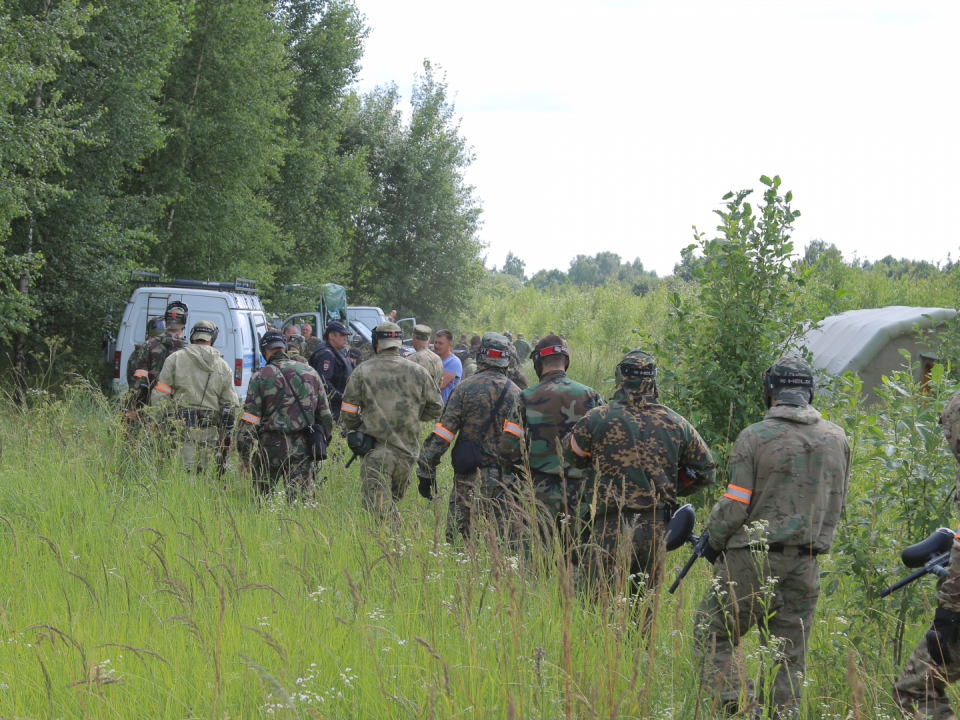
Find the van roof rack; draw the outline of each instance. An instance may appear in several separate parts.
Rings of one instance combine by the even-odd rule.
[[[251,294],[258,294],[255,280],[237,277],[231,282],[206,281],[182,279],[175,279],[171,281],[163,281],[161,275],[157,273],[138,271],[130,271],[129,283],[140,286],[205,289],[227,291]]]

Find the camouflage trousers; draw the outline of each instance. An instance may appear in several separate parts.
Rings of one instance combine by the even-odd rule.
[[[215,455],[217,451],[219,442],[219,429],[213,425],[204,427],[188,428],[183,429],[179,451],[181,462],[184,468],[189,472],[201,473],[212,468],[215,464]]]
[[[510,508],[507,514],[510,524],[510,537],[519,539],[529,554],[537,536],[548,552],[556,539],[560,538],[565,552],[578,544],[584,527],[579,510],[582,498],[583,484],[581,480],[569,479],[564,494],[564,483],[560,476],[537,473],[532,485],[521,480],[514,480],[509,499]]]
[[[410,481],[411,472],[415,461],[399,454],[381,443],[377,443],[371,452],[362,457],[360,470],[362,503],[365,509],[382,520],[390,518],[395,522],[399,520],[398,502],[403,498]]]
[[[287,433],[267,431],[259,433],[259,446],[251,460],[254,490],[261,498],[273,492],[278,483],[283,482],[288,503],[308,494],[312,485],[312,459],[303,433]]]
[[[639,517],[631,513],[612,513],[598,516],[594,519],[589,540],[581,549],[577,589],[594,598],[603,592],[621,593],[632,595],[657,588],[662,580],[664,559],[666,554],[665,545],[666,523],[661,519]]]
[[[910,717],[919,717],[937,720],[957,720],[945,689],[947,685],[960,679],[960,641],[956,638],[946,646],[954,662],[946,666],[941,666],[934,663],[929,654],[925,638],[921,637],[894,686],[893,701]]]
[[[470,541],[472,533],[482,530],[484,520],[492,523],[493,529],[498,535],[501,531],[502,506],[505,487],[498,468],[481,468],[471,475],[455,474],[453,487],[448,506],[446,536],[448,542],[452,543],[458,532],[465,540]]]
[[[713,590],[701,603],[695,619],[696,656],[701,668],[702,687],[708,691],[715,688],[721,705],[729,709],[744,707],[755,700],[754,682],[747,676],[742,655],[736,651],[742,638],[755,624],[758,628],[761,645],[775,649],[780,660],[774,683],[773,697],[765,697],[761,684],[759,700],[762,706],[772,701],[777,717],[789,717],[799,705],[808,644],[820,590],[819,561],[814,556],[757,553],[744,548],[728,550],[714,565]],[[776,584],[769,584],[767,578],[776,578]],[[776,647],[772,647],[771,638],[776,638]]]

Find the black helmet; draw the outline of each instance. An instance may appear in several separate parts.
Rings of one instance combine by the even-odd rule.
[[[568,369],[570,362],[570,356],[564,340],[555,335],[547,335],[537,343],[535,348],[530,356],[534,363],[534,368],[539,378],[542,373],[541,369],[543,358],[555,355],[563,355],[566,359],[564,369]]]
[[[274,329],[268,331],[261,336],[259,346],[262,355],[268,350],[275,348],[282,348],[285,352],[288,346],[287,339],[280,331]]]
[[[188,306],[183,301],[172,301],[167,305],[164,316],[165,324],[169,329],[177,329],[185,327],[187,323]]]

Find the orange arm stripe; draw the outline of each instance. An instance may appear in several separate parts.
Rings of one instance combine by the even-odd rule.
[[[172,395],[172,388],[164,383],[158,382],[156,388],[156,389],[165,394]]]
[[[724,495],[724,497],[732,499],[749,505],[753,491],[730,484],[732,485],[728,485],[727,491]]]
[[[341,406],[341,410],[344,411],[355,414],[359,412],[359,406],[344,402],[342,402]]]
[[[581,450],[575,439],[576,438],[571,437],[571,447],[576,454],[582,457],[590,457],[591,453]]]
[[[134,377],[143,378],[147,378],[148,376],[148,372],[143,369],[139,369],[134,373]]]
[[[960,526],[958,526],[957,532],[955,535],[955,539],[960,539]]]
[[[434,434],[436,434],[448,442],[452,442],[454,439],[454,434],[444,428],[441,424],[437,423],[433,431]]]
[[[505,421],[503,428],[504,431],[512,434],[522,439],[525,435],[525,432],[522,427],[508,421]]]
[[[260,418],[256,416],[246,412],[242,415],[241,420],[256,425],[260,424]]]

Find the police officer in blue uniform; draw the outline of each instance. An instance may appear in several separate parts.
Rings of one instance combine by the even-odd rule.
[[[342,322],[335,320],[328,323],[323,334],[323,341],[319,344],[310,358],[309,363],[322,378],[328,397],[330,408],[335,421],[339,421],[343,393],[352,369],[352,363],[344,356],[343,351],[347,344],[348,336],[348,331]]]

